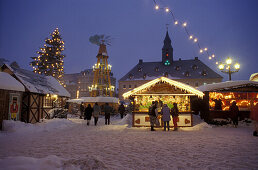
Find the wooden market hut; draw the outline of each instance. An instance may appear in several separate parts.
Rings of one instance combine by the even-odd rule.
[[[191,86],[171,79],[164,77],[160,77],[138,87],[134,89],[123,94],[124,99],[129,98],[133,101],[133,109],[134,107],[133,116],[133,126],[150,126],[149,122],[148,109],[152,102],[153,101],[157,101],[161,106],[164,102],[172,109],[174,102],[178,104],[179,112],[180,112],[179,119],[179,127],[188,126],[192,126],[191,100],[194,98],[202,98],[204,94],[200,91],[196,89]]]
[[[240,113],[239,118],[240,116],[240,120],[245,118],[249,118],[250,116],[250,111],[254,105],[258,104],[258,82],[252,81],[244,80],[242,81],[230,81],[218,83],[204,85],[199,87],[198,89],[203,92],[205,93],[204,100],[205,102],[209,107],[207,118],[208,121],[217,118],[222,118],[226,119],[228,118],[232,118],[232,116],[229,110],[229,108],[233,101],[236,101],[238,108],[239,106]],[[217,101],[221,107],[215,107]],[[221,108],[219,109],[216,108]]]
[[[20,120],[20,119],[21,113],[20,115],[22,101],[21,100],[22,95],[25,90],[24,86],[18,81],[10,75],[8,73],[0,72],[0,130],[2,130],[2,124],[3,120],[13,119],[14,120]]]
[[[66,90],[54,77],[50,76],[40,75],[28,70],[22,69],[18,67],[12,67],[5,63],[1,68],[2,72],[6,72],[18,81],[24,86],[25,90],[22,95],[21,101],[22,101],[21,111],[21,115],[20,120],[24,122],[31,123],[35,123],[40,121],[40,119],[46,118],[50,118],[48,112],[50,109],[63,107],[65,105],[65,101],[71,96]]]

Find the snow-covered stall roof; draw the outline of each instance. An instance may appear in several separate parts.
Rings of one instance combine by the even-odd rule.
[[[0,72],[0,89],[9,90],[20,91],[24,92],[25,90],[24,86],[18,81],[10,75],[9,74],[4,72]]]
[[[118,103],[119,101],[119,99],[114,97],[105,97],[100,96],[96,97],[82,97],[78,99],[71,99],[66,101],[69,102],[81,104],[79,103],[83,102],[88,103],[93,103],[97,102],[102,103]]]
[[[251,81],[255,81],[258,82],[258,73],[255,73],[251,75],[249,80]]]
[[[207,91],[211,91],[228,90],[234,88],[244,87],[249,86],[258,87],[258,82],[250,81],[246,80],[243,80],[239,81],[228,81],[219,83],[209,84],[203,85],[197,88],[199,90],[204,92]]]
[[[129,98],[128,97],[137,93],[144,89],[148,88],[155,84],[159,82],[165,82],[176,87],[180,89],[182,89],[186,90],[186,91],[198,96],[199,97],[203,97],[204,94],[200,91],[189,85],[173,80],[170,79],[165,77],[161,77],[156,79],[155,79],[151,81],[136,88],[123,94],[124,99],[125,98]]]
[[[70,93],[61,85],[60,84],[54,77],[50,76],[46,76],[37,74],[31,71],[19,68],[13,67],[11,67],[7,64],[5,64],[7,68],[11,69],[13,70],[11,70],[20,82],[25,86],[27,90],[34,93],[47,94],[55,94],[59,96],[68,97],[70,97]]]

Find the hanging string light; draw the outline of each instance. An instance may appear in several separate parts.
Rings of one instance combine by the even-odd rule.
[[[170,8],[166,7],[163,7],[156,2],[158,0],[153,0],[153,1],[155,5],[155,9],[157,10],[161,9],[165,9],[166,14],[167,13],[170,13],[172,17],[174,24],[174,25],[178,25],[181,24],[185,31],[185,33],[186,33],[189,40],[193,40],[194,43],[197,44],[198,49],[199,47],[199,51],[202,55],[205,51],[209,59],[210,60],[215,58],[215,54],[210,55],[209,51],[207,47],[203,48],[201,46],[199,42],[197,37],[195,37],[191,34],[189,33],[188,26],[187,22],[181,22],[178,20],[176,18],[173,12]],[[218,61],[216,61],[216,64],[218,64]]]

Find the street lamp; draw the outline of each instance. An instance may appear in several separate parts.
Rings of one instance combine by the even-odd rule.
[[[234,65],[233,69],[232,66],[232,60],[231,58],[227,58],[225,62],[226,63],[220,63],[219,66],[218,66],[221,71],[222,72],[228,74],[229,74],[229,81],[231,81],[231,74],[239,71],[240,67],[240,64],[236,62]]]

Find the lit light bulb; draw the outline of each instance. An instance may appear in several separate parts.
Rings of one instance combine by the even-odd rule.
[[[216,65],[218,65],[218,62],[216,62]]]
[[[237,63],[234,65],[235,69],[238,69],[236,70],[240,69],[240,65],[241,64]]]
[[[165,10],[168,14],[169,11],[169,8],[165,8]]]
[[[159,8],[158,4],[157,6],[156,4],[155,9],[158,10]]]
[[[181,25],[184,27],[188,26],[187,25],[187,23],[185,22]]]
[[[219,67],[220,70],[223,70],[224,69],[224,65],[222,64],[220,64]]]
[[[200,53],[203,53],[203,49],[200,49]]]
[[[195,37],[194,42],[197,42],[199,40],[196,38]]]
[[[174,24],[177,25],[178,23],[178,21],[175,21]]]
[[[232,64],[232,59],[230,58],[229,57],[226,61],[226,62],[228,65]]]
[[[208,49],[209,48],[204,48],[204,51],[207,51]]]
[[[209,60],[213,59],[211,58],[213,57],[209,56]]]
[[[191,34],[189,37],[190,40],[194,38],[193,37]]]
[[[213,53],[212,55],[213,59],[215,56]]]

